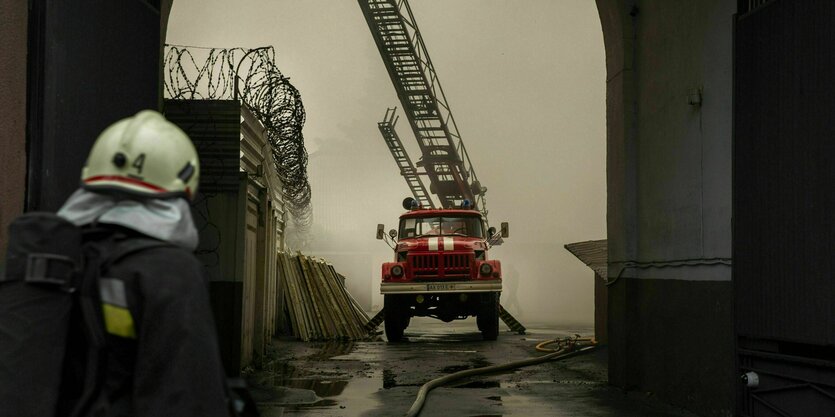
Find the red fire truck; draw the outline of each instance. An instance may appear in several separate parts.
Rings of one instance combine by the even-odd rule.
[[[395,252],[395,260],[382,266],[385,330],[390,341],[400,340],[412,316],[430,316],[446,321],[474,316],[485,339],[495,340],[498,332],[499,306],[498,301],[501,290],[501,266],[499,261],[487,259],[487,250],[507,235],[507,224],[503,222],[501,234],[487,227],[485,194],[487,190],[479,181],[446,98],[409,4],[407,0],[359,0],[359,4],[392,82],[421,153],[420,159],[413,162],[395,129],[398,119],[395,108],[388,109],[378,128],[414,198],[404,201],[404,208],[410,211],[401,216],[399,230],[393,229],[387,236],[382,225],[378,226],[377,239],[386,239]],[[523,332],[525,328],[513,320],[512,329]],[[508,321],[509,314],[504,310],[501,317]],[[424,180],[429,180],[429,187],[425,187]],[[439,201],[437,206],[432,195]]]
[[[377,239],[386,239],[394,250],[394,261],[383,263],[381,291],[384,296],[385,332],[389,341],[399,341],[409,324],[411,316],[432,317],[448,322],[474,315],[484,340],[495,340],[498,334],[499,298],[502,288],[501,262],[488,258],[488,248],[509,234],[507,223],[502,223],[501,233],[489,227],[482,213],[466,206],[456,209],[421,209],[414,199],[406,198],[404,205],[409,211],[400,216],[399,230],[392,229],[386,236],[383,224],[378,225]]]

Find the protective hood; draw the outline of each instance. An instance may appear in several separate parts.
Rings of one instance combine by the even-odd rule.
[[[188,202],[182,198],[158,199],[154,198],[140,199],[117,195],[96,193],[79,188],[63,205],[57,214],[78,226],[88,225],[94,222],[122,226],[151,237],[168,242],[191,251],[195,250],[200,240],[192,218]]]

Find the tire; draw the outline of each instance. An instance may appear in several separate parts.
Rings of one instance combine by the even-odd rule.
[[[482,295],[479,311],[476,318],[477,326],[481,332],[484,340],[492,341],[497,340],[499,328],[499,293],[487,293]]]
[[[408,306],[403,304],[396,295],[384,295],[384,307],[385,313],[384,324],[386,336],[389,342],[398,342],[402,340],[405,328],[407,327],[410,319]]]

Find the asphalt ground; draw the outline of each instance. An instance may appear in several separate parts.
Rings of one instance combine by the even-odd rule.
[[[473,319],[448,323],[426,318],[414,318],[406,332],[407,341],[389,344],[383,335],[372,341],[351,342],[303,343],[290,338],[276,338],[268,360],[263,369],[250,372],[247,379],[263,417],[294,416],[350,417],[403,416],[411,406],[421,385],[432,379],[465,369],[501,364],[542,355],[534,346],[545,340],[591,334],[592,329],[551,326],[530,326],[525,336],[510,332],[502,325],[498,341],[483,341]],[[690,417],[694,415],[667,405],[656,399],[652,393],[625,392],[607,384],[606,353],[604,348],[580,356],[501,373],[465,379],[430,391],[420,416],[492,416],[663,417]]]

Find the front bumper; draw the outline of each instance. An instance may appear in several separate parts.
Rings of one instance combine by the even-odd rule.
[[[421,282],[399,283],[381,283],[381,294],[400,294],[423,293],[466,293],[489,292],[502,292],[502,280],[482,280],[480,281],[461,281],[439,282]]]

